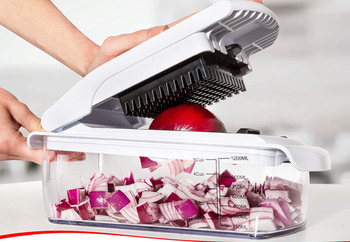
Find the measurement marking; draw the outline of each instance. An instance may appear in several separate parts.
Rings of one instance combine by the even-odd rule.
[[[215,175],[217,173],[213,172],[207,172],[206,175]]]

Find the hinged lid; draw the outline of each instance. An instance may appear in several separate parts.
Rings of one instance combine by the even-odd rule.
[[[146,119],[137,117],[126,117],[117,95],[138,85],[142,82],[158,75],[193,57],[205,52],[212,53],[216,52],[233,57],[238,64],[239,70],[238,79],[252,70],[248,60],[249,56],[272,45],[277,37],[279,28],[277,19],[273,12],[261,4],[248,1],[225,0],[217,3],[180,23],[166,31],[130,50],[96,69],[79,82],[49,109],[42,117],[42,125],[45,130],[59,132],[70,128],[81,122],[92,127],[125,128],[139,128],[147,123]]]

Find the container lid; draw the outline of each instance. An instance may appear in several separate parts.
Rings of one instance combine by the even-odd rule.
[[[45,148],[51,150],[57,150],[113,154],[136,156],[142,156],[164,158],[189,159],[217,159],[235,164],[241,164],[265,166],[277,166],[284,162],[288,161],[297,169],[303,171],[322,171],[329,170],[331,166],[330,159],[327,151],[321,148],[308,146],[296,139],[248,134],[201,132],[172,131],[156,130],[137,130],[115,129],[111,130],[86,127],[85,132],[82,124],[81,134],[58,133],[45,133],[35,132],[30,134],[28,138],[28,146],[34,149]]]

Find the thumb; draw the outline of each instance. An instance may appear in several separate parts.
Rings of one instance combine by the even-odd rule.
[[[27,142],[27,138],[26,138],[22,136],[17,141],[17,143],[15,147],[14,153],[22,160],[32,161],[36,163],[41,165],[43,160],[44,152],[43,150],[33,150],[28,147]]]
[[[19,104],[10,106],[10,112],[14,119],[26,129],[30,132],[39,131],[45,132],[41,125],[41,121],[36,115],[32,113],[26,105],[22,103],[17,103]]]

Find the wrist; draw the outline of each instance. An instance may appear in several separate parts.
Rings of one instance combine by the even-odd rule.
[[[85,76],[91,71],[90,68],[91,64],[96,57],[97,54],[100,48],[100,46],[92,42],[92,44],[86,49],[85,54],[84,63],[83,61],[81,73],[77,73],[84,77]]]

